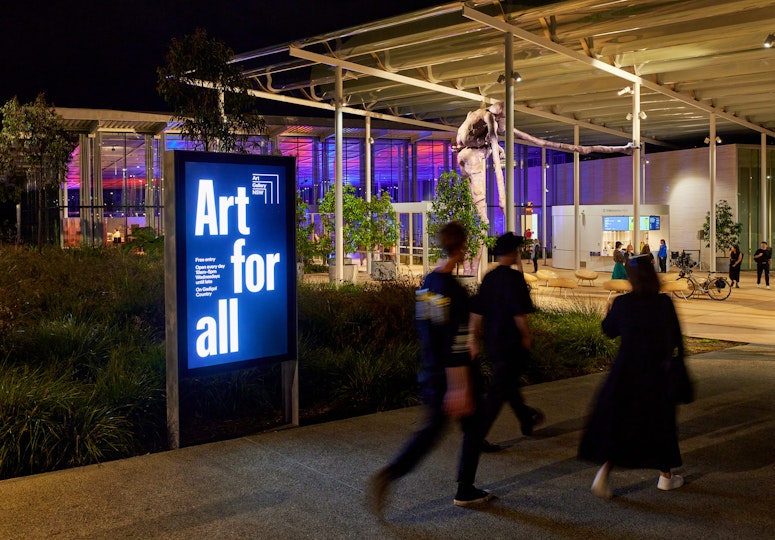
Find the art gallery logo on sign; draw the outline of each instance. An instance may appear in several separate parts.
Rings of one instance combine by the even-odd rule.
[[[261,197],[262,195],[265,204],[280,204],[279,197],[279,179],[278,175],[270,174],[253,173],[252,178],[252,195]]]

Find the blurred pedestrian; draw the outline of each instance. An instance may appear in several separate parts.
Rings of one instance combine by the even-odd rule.
[[[683,345],[680,325],[670,296],[659,293],[660,283],[653,265],[647,257],[640,256],[629,259],[626,271],[632,284],[632,292],[615,298],[602,324],[603,331],[610,337],[621,337],[620,347],[609,373],[598,393],[582,437],[579,452],[580,458],[602,464],[592,484],[592,492],[599,497],[608,498],[613,496],[608,477],[614,465],[629,468],[648,468],[660,470],[656,488],[663,490],[673,490],[683,485],[683,478],[671,470],[682,465],[678,442],[676,420],[676,402],[669,396],[665,366],[675,354],[683,358]]]
[[[509,231],[497,239],[494,251],[498,265],[484,276],[478,294],[473,298],[469,339],[469,350],[475,359],[479,353],[479,338],[483,338],[486,355],[492,365],[492,373],[488,382],[485,399],[483,433],[485,437],[498,415],[504,401],[508,402],[519,420],[523,435],[532,435],[534,427],[544,421],[543,412],[526,405],[520,390],[520,377],[529,360],[529,352],[532,347],[532,338],[526,315],[535,311],[523,273],[512,268],[520,254],[522,239]],[[483,447],[488,451],[498,450],[487,442]]]
[[[490,492],[474,487],[483,436],[481,415],[477,410],[477,397],[481,395],[478,366],[474,365],[467,349],[469,316],[469,300],[467,292],[451,273],[465,259],[467,235],[461,222],[450,222],[443,227],[439,235],[440,243],[448,258],[426,276],[418,296],[416,317],[421,343],[421,365],[419,377],[423,419],[421,426],[389,464],[370,478],[367,495],[372,509],[381,519],[390,484],[413,470],[441,438],[448,417],[461,419],[463,439],[457,477],[458,487],[453,501],[456,506],[467,506],[485,502],[490,498]]]
[[[729,258],[730,258],[729,267],[729,277],[734,287],[739,288],[740,272],[743,256],[738,244],[734,244],[731,248]]]

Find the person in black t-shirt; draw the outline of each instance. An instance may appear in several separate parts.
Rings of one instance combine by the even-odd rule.
[[[757,287],[760,287],[762,275],[764,273],[766,288],[769,289],[770,287],[769,272],[770,268],[771,252],[768,248],[768,243],[763,241],[760,248],[754,253],[754,259],[757,264]]]
[[[523,435],[532,435],[534,427],[544,421],[544,413],[525,404],[520,389],[519,377],[529,359],[529,351],[532,346],[532,338],[526,316],[535,310],[522,272],[511,268],[519,256],[522,239],[509,231],[497,239],[494,252],[499,264],[484,277],[477,296],[473,299],[469,339],[469,349],[473,358],[479,353],[478,337],[482,335],[486,353],[492,364],[492,374],[486,390],[484,413],[485,417],[483,433],[485,437],[497,417],[504,401],[508,401],[520,422]],[[498,447],[484,442],[485,451],[496,451]]]
[[[444,225],[439,235],[441,244],[449,258],[426,276],[418,296],[416,319],[421,343],[420,396],[423,403],[423,423],[394,459],[370,479],[367,493],[372,511],[381,519],[389,485],[395,480],[409,473],[431,451],[442,435],[448,417],[460,419],[464,436],[458,470],[458,488],[453,502],[457,506],[469,506],[485,502],[491,498],[490,492],[475,487],[474,482],[479,460],[483,435],[481,412],[477,405],[478,391],[478,366],[474,364],[467,348],[469,316],[468,294],[451,273],[465,259],[467,236],[464,227],[458,221]]]

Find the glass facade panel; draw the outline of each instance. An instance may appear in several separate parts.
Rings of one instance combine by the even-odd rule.
[[[429,201],[434,198],[436,183],[441,174],[451,169],[450,164],[455,162],[455,156],[452,151],[450,142],[445,141],[421,141],[416,144],[416,187],[418,194],[418,199],[422,201]]]
[[[372,196],[387,190],[393,202],[411,202],[411,191],[408,187],[409,152],[410,144],[408,140],[377,140],[373,145],[373,173],[374,183],[372,187]]]
[[[109,242],[114,240],[114,234],[124,242],[134,227],[145,227],[146,145],[144,135],[133,133],[103,133],[100,151],[101,159],[101,172],[106,236],[105,241]]]
[[[343,162],[342,173],[342,184],[354,186],[357,195],[363,198],[362,173],[363,169],[361,166],[363,151],[363,141],[359,139],[349,138],[344,138],[342,144],[342,158]],[[334,138],[328,138],[323,143],[323,155],[324,165],[321,192],[321,199],[329,189],[334,186],[335,178],[336,147]]]
[[[318,149],[319,145],[313,137],[282,137],[278,143],[280,153],[285,156],[292,156],[296,158],[297,189],[305,203],[310,206],[310,211],[315,211],[321,197],[318,170],[320,161]]]

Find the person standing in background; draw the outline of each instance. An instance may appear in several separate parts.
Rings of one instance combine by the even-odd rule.
[[[622,241],[616,241],[614,250],[613,255],[614,265],[612,275],[612,279],[627,279],[627,275],[624,266],[625,260],[625,256],[622,250]]]
[[[540,258],[540,253],[541,251],[540,244],[537,240],[533,243],[532,248],[531,258],[532,260],[534,269],[534,273],[538,271],[538,261]]]
[[[660,239],[660,245],[658,251],[657,256],[659,267],[659,271],[662,273],[666,273],[667,263],[667,255],[668,255],[666,243],[664,239]]]
[[[768,248],[768,243],[763,241],[760,248],[754,253],[754,259],[757,264],[757,288],[760,287],[762,275],[763,273],[765,278],[766,288],[770,290],[769,274],[771,254]]]
[[[729,257],[730,258],[729,269],[729,277],[734,287],[739,288],[740,272],[743,256],[738,244],[734,244],[731,249]]]

